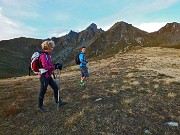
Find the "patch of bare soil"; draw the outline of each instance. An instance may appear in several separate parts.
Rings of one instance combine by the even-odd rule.
[[[124,54],[118,54],[113,57],[96,61],[89,62],[89,69],[90,77],[86,88],[79,87],[80,73],[78,66],[69,67],[61,71],[61,84],[60,95],[62,99],[68,102],[68,104],[58,110],[54,102],[53,95],[53,91],[49,87],[45,97],[44,103],[48,111],[41,113],[37,111],[37,98],[39,86],[39,80],[37,76],[30,76],[0,80],[0,107],[2,108],[0,112],[0,119],[1,123],[0,130],[2,135],[17,134],[28,134],[33,135],[42,134],[46,135],[65,134],[72,135],[77,134],[98,135],[115,134],[113,135],[146,134],[171,135],[176,135],[180,134],[179,126],[172,126],[165,124],[168,122],[180,122],[180,68],[180,50],[167,48],[141,48],[136,50],[130,51]]]

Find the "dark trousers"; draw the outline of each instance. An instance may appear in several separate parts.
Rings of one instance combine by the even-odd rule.
[[[55,102],[58,103],[58,91],[59,89],[57,85],[53,79],[52,78],[52,77],[47,78],[43,77],[41,77],[40,80],[40,88],[38,98],[38,106],[40,109],[43,105],[43,102],[44,96],[47,90],[48,85],[50,85],[53,90],[54,90],[54,94]]]

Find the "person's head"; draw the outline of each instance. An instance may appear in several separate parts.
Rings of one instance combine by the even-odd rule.
[[[53,50],[53,49],[55,46],[54,40],[53,42],[52,40],[50,41],[47,40],[45,41],[41,44],[42,49],[51,54]]]
[[[81,52],[85,53],[86,49],[86,47],[82,47],[81,50]]]

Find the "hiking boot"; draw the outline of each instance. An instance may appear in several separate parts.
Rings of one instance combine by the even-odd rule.
[[[38,109],[39,112],[48,112],[50,110],[48,108],[40,107]]]
[[[62,102],[62,100],[59,104],[58,102],[58,106],[61,107],[67,104],[67,102]]]
[[[82,87],[86,85],[85,84],[84,82],[80,82],[80,86]]]
[[[43,107],[39,107],[38,110],[39,112],[43,112]]]

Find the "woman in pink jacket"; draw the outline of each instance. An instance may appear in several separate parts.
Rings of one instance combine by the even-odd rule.
[[[52,41],[44,41],[41,45],[42,49],[43,49],[41,54],[39,58],[40,68],[43,69],[39,71],[41,71],[40,78],[40,88],[38,98],[38,107],[39,111],[43,111],[43,102],[44,96],[47,90],[48,85],[52,86],[50,87],[54,90],[54,94],[55,102],[60,105],[58,106],[60,107],[66,104],[66,102],[62,102],[62,101],[60,98],[58,101],[58,91],[59,89],[57,85],[53,79],[52,76],[53,71],[56,69],[61,70],[62,68],[62,64],[57,63],[57,64],[52,65],[51,55],[55,46],[54,42]]]

